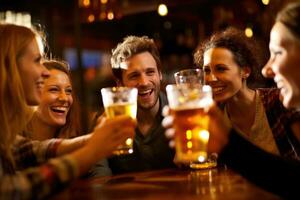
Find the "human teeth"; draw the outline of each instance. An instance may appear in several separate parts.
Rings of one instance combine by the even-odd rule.
[[[223,90],[223,88],[213,88],[213,92],[218,92]]]
[[[150,90],[140,91],[139,90],[139,94],[143,94],[141,95],[146,94],[150,92],[151,92],[151,88]]]
[[[53,107],[53,109],[64,112],[68,109],[65,107]]]

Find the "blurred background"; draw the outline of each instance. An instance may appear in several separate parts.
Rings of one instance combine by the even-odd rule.
[[[268,58],[268,46],[269,34],[276,12],[290,0],[168,0],[48,0],[0,0],[0,21],[12,22],[26,25],[32,23],[45,31],[49,45],[48,52],[49,57],[63,59],[69,62],[73,75],[75,90],[79,97],[84,115],[100,108],[100,88],[114,85],[110,69],[110,53],[117,43],[121,42],[123,37],[130,35],[146,35],[154,39],[159,48],[163,66],[164,79],[162,89],[166,83],[174,82],[173,72],[193,66],[193,52],[198,44],[214,32],[232,26],[245,30],[245,34],[249,37],[255,37],[261,44],[265,60]]]

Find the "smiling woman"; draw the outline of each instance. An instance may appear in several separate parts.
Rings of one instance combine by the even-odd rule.
[[[300,133],[296,126],[300,125],[300,113],[295,110],[289,110],[285,109],[279,99],[279,89],[261,88],[252,89],[248,85],[250,81],[255,81],[254,73],[256,68],[260,67],[259,57],[255,40],[246,37],[243,31],[233,28],[229,28],[224,31],[216,33],[210,37],[210,39],[202,43],[198,48],[194,56],[196,64],[203,67],[205,71],[205,80],[213,89],[214,100],[224,107],[225,117],[240,134],[256,145],[269,152],[275,154],[288,157],[300,158],[300,143],[298,139]]]
[[[39,140],[43,140],[53,138],[71,138],[77,136],[81,133],[81,130],[79,114],[79,108],[76,97],[74,93],[68,64],[62,61],[54,60],[48,60],[43,63],[45,67],[49,70],[50,76],[45,80],[40,103],[33,115],[32,119],[28,125],[28,136],[32,139]]]

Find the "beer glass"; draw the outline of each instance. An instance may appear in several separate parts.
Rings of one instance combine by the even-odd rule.
[[[110,87],[108,88],[102,88],[101,91],[103,103],[106,115],[109,118],[114,118],[115,116],[122,115],[127,115],[135,119],[136,118],[137,110],[137,94],[138,92],[136,88],[120,87]],[[119,145],[117,149],[112,153],[115,155],[120,155],[129,154],[133,153],[133,138],[128,138],[125,143],[126,144]]]
[[[185,69],[174,73],[176,84],[188,84],[192,86],[199,85],[205,85],[205,72],[200,68],[192,68],[188,69]],[[190,168],[195,169],[203,169],[215,167],[217,166],[217,155],[216,153],[212,153],[212,154],[207,155],[207,158],[205,162],[202,162],[194,161],[190,163]]]
[[[198,68],[189,68],[191,69],[186,69],[179,71],[173,74],[175,78],[176,84],[181,84],[185,83],[186,84],[199,84],[204,85],[204,72],[202,69]]]
[[[190,84],[173,84],[171,85],[167,85],[166,89],[167,93],[167,97],[169,102],[170,112],[174,119],[175,137],[175,141],[176,155],[179,162],[188,164],[194,162],[201,163],[205,163],[207,160],[207,145],[209,137],[208,127],[209,125],[209,116],[205,114],[204,109],[208,106],[212,104],[212,91],[210,86],[206,85],[203,86],[199,84],[192,85]]]

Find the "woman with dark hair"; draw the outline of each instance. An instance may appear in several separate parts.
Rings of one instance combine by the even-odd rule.
[[[82,133],[80,117],[79,106],[73,87],[71,77],[71,73],[69,69],[69,65],[63,61],[53,60],[47,60],[42,63],[49,71],[50,75],[44,82],[44,87],[42,92],[41,101],[35,111],[32,118],[29,123],[27,127],[28,129],[27,134],[31,139],[38,140],[43,140],[53,138],[72,138],[81,135]]]
[[[300,196],[298,183],[300,179],[300,160],[275,155],[258,148],[250,142],[238,134],[236,130],[229,125],[224,118],[224,115],[216,105],[212,105],[207,112],[210,117],[210,125],[209,129],[210,135],[208,146],[208,152],[218,152],[220,158],[226,165],[239,173],[255,184],[267,190],[284,198],[293,199],[299,199]],[[272,28],[270,36],[269,49],[271,55],[268,62],[262,70],[263,75],[269,78],[273,78],[277,85],[280,91],[280,98],[286,108],[300,108],[300,70],[299,66],[300,62],[300,2],[289,4],[278,13],[275,23]],[[163,122],[164,126],[169,126],[172,122],[172,117],[166,117]],[[165,134],[169,137],[173,137],[174,133],[174,129],[168,129]]]
[[[212,87],[214,100],[220,104],[224,109],[225,117],[240,134],[247,139],[264,150],[274,154],[290,157],[300,158],[300,144],[297,138],[300,134],[300,130],[296,128],[300,126],[300,113],[295,110],[289,110],[285,109],[279,99],[279,90],[266,88],[252,89],[247,85],[256,81],[256,74],[257,68],[261,68],[259,51],[255,41],[246,37],[243,31],[235,28],[229,28],[224,31],[213,34],[208,40],[203,42],[197,49],[194,55],[194,60],[197,65],[202,67],[205,72],[205,82]]]

